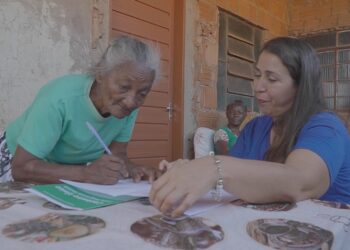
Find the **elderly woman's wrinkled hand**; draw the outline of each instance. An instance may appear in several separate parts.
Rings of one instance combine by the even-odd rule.
[[[152,204],[164,214],[169,214],[174,217],[180,216],[199,199],[213,187],[216,180],[216,175],[217,175],[215,167],[209,164],[204,163],[209,160],[205,156],[204,158],[196,161],[180,160],[170,163],[165,161],[160,162],[160,166],[165,166],[169,170],[157,180],[153,183],[149,198]]]
[[[129,176],[129,174],[126,168],[125,163],[122,159],[116,156],[112,155],[103,155],[102,157],[96,160],[83,168],[83,173],[85,181],[90,183],[103,184],[113,184],[117,183],[119,179],[122,179]]]
[[[148,183],[152,183],[161,176],[164,172],[163,170],[155,168],[156,167],[138,166],[130,164],[128,167],[129,176],[133,179],[134,182],[139,182],[143,179],[146,179],[150,182]]]
[[[165,173],[173,166],[173,163],[179,164],[183,164],[189,161],[187,160],[180,159],[176,161],[172,163],[171,163],[165,160],[163,160],[159,163],[159,167],[158,168],[150,167],[138,166],[130,164],[128,167],[128,172],[131,177],[135,182],[139,182],[141,180],[146,178],[150,183],[152,183]]]

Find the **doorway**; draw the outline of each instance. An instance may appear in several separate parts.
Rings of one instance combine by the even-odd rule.
[[[182,61],[183,13],[183,1],[176,0],[111,0],[110,5],[110,38],[120,34],[125,34],[134,36],[144,41],[153,43],[159,48],[161,56],[160,75],[159,79],[155,82],[144,104],[140,109],[133,134],[132,140],[129,142],[128,151],[129,158],[134,162],[141,165],[152,166],[157,166],[162,159],[173,160],[182,157],[183,128],[183,88],[182,71],[183,65]]]

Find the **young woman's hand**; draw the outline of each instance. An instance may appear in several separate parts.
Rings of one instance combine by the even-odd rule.
[[[217,176],[216,169],[210,157],[204,157],[194,161],[182,160],[178,160],[172,163],[164,161],[160,162],[160,167],[165,167],[168,169],[166,173],[153,183],[149,198],[152,204],[164,214],[169,214],[174,217],[180,216],[199,199],[209,191],[214,186]]]

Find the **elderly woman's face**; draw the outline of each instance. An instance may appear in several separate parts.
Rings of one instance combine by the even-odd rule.
[[[256,99],[257,99],[260,111],[264,114],[269,115],[273,118],[277,118],[286,112],[292,107],[296,93],[296,88],[287,68],[282,63],[279,57],[271,53],[264,51],[266,52],[262,52],[255,67],[253,86]]]
[[[99,110],[103,115],[109,114],[118,118],[122,118],[130,114],[134,110],[139,107],[144,103],[145,99],[151,88],[154,80],[154,72],[142,64],[129,62],[120,65],[119,67],[108,74],[97,78],[98,84],[101,84],[101,92],[100,90],[102,104]]]

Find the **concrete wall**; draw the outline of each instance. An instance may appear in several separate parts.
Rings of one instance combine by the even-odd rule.
[[[30,104],[40,87],[50,80],[63,74],[84,72],[100,55],[107,43],[108,17],[108,0],[0,0],[0,99],[0,130],[4,128],[9,122],[17,117]]]
[[[197,125],[195,118],[195,110],[193,110],[193,98],[196,96],[193,81],[194,83],[194,69],[195,65],[193,62],[194,56],[196,52],[195,47],[194,41],[195,37],[195,23],[192,17],[198,15],[198,11],[197,6],[195,2],[186,0],[185,3],[185,26],[184,30],[185,34],[184,41],[184,103],[184,120],[183,143],[184,141],[183,150],[183,158],[192,158],[191,152],[193,152],[193,131],[196,129]]]

